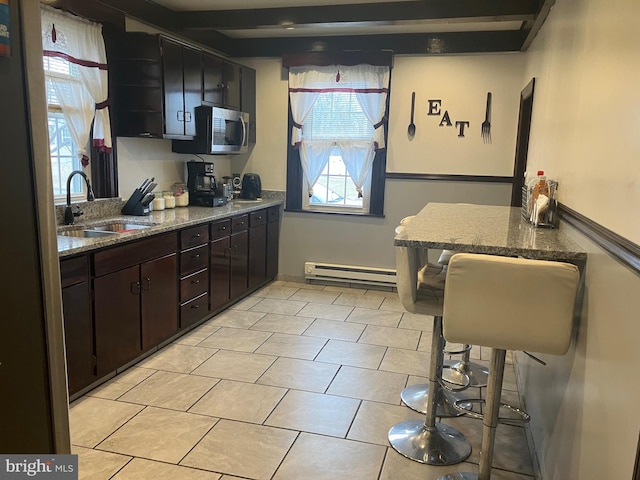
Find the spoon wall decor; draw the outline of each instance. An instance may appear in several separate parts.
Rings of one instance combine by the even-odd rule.
[[[408,127],[408,137],[413,138],[415,134],[416,128],[415,124],[414,123],[414,119],[415,97],[415,92],[412,92],[411,109],[411,116],[410,123]]]

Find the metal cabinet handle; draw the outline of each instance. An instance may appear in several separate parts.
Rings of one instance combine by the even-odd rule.
[[[194,234],[196,235],[192,235],[192,238],[196,238],[194,239],[200,238],[201,234],[199,233]]]
[[[144,287],[142,287],[142,290],[145,291],[149,291],[150,289],[150,279],[149,277],[145,277],[144,279],[146,284],[146,288]]]
[[[185,112],[185,122],[188,123],[192,121],[191,118],[191,112]]]
[[[201,283],[200,280],[193,280],[192,279],[191,284],[196,285],[200,284]]]
[[[192,304],[190,308],[193,309],[199,309],[200,307],[200,305],[196,304],[193,305]]]
[[[140,293],[141,289],[141,285],[139,281],[135,281],[130,284],[130,291],[133,295],[137,295]]]
[[[191,255],[191,258],[195,259],[200,258],[200,254],[194,254],[196,255]]]
[[[177,113],[177,121],[182,122],[184,121],[184,112],[182,110],[178,110]]]

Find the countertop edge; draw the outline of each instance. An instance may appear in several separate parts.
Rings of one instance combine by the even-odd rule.
[[[100,218],[85,222],[77,222],[76,227],[84,225],[88,228],[99,223],[116,222],[144,224],[149,223],[154,224],[146,228],[123,234],[96,238],[80,238],[57,235],[58,245],[58,255],[60,259],[67,257],[129,242],[214,221],[218,219],[233,217],[246,214],[274,206],[280,206],[284,204],[284,199],[265,199],[255,204],[242,203],[238,204],[231,202],[225,206],[217,207],[196,207],[192,206],[160,211],[155,211],[145,216],[120,216]]]

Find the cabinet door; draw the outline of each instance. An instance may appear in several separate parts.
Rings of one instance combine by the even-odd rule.
[[[248,230],[231,235],[231,261],[230,296],[232,300],[237,298],[246,293],[248,286]]]
[[[178,331],[178,287],[177,256],[175,254],[142,264],[140,268],[141,275],[140,279],[142,294],[141,312],[142,340],[142,347],[143,351],[157,345],[170,337]]]
[[[90,289],[87,281],[62,289],[62,296],[64,320],[65,341],[69,395],[73,394],[92,383],[97,379],[95,371],[95,360],[93,346],[93,334]]]
[[[223,68],[224,60],[220,58],[205,53],[203,56],[203,101],[218,106],[224,105],[224,77]]]
[[[185,132],[184,127],[184,112],[185,110],[184,97],[182,54],[183,47],[166,39],[162,39],[162,62],[164,86],[164,118],[165,126],[164,133],[168,136],[184,136]]]
[[[231,243],[230,236],[226,236],[213,241],[210,245],[210,310],[215,310],[230,301],[230,247]]]
[[[256,73],[254,69],[242,66],[241,69],[241,102],[240,107],[241,111],[249,114],[248,143],[251,144],[256,144]]]
[[[97,365],[97,376],[103,376],[132,360],[141,353],[140,320],[140,301],[141,285],[139,279],[139,266],[135,266],[109,274],[94,279],[95,329]]]
[[[266,279],[271,280],[275,279],[278,272],[279,250],[279,222],[278,220],[267,223],[266,254]]]
[[[195,112],[195,108],[201,105],[202,91],[202,56],[201,52],[183,46],[183,68],[184,90],[184,134],[192,137],[196,135]]]
[[[224,101],[226,107],[240,110],[241,90],[241,85],[240,66],[228,62],[224,62],[224,69],[225,98]]]
[[[262,224],[258,226],[250,228],[249,233],[248,264],[248,285],[249,289],[255,288],[265,282],[266,276],[266,248],[267,224]],[[264,215],[267,215],[265,210]]]

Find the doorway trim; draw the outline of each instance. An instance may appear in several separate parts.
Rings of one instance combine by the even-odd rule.
[[[520,104],[515,154],[514,169],[512,187],[511,206],[516,207],[521,207],[522,201],[522,188],[524,185],[524,174],[526,170],[531,121],[533,106],[533,100],[535,84],[535,76],[524,88],[521,92],[520,97]]]

